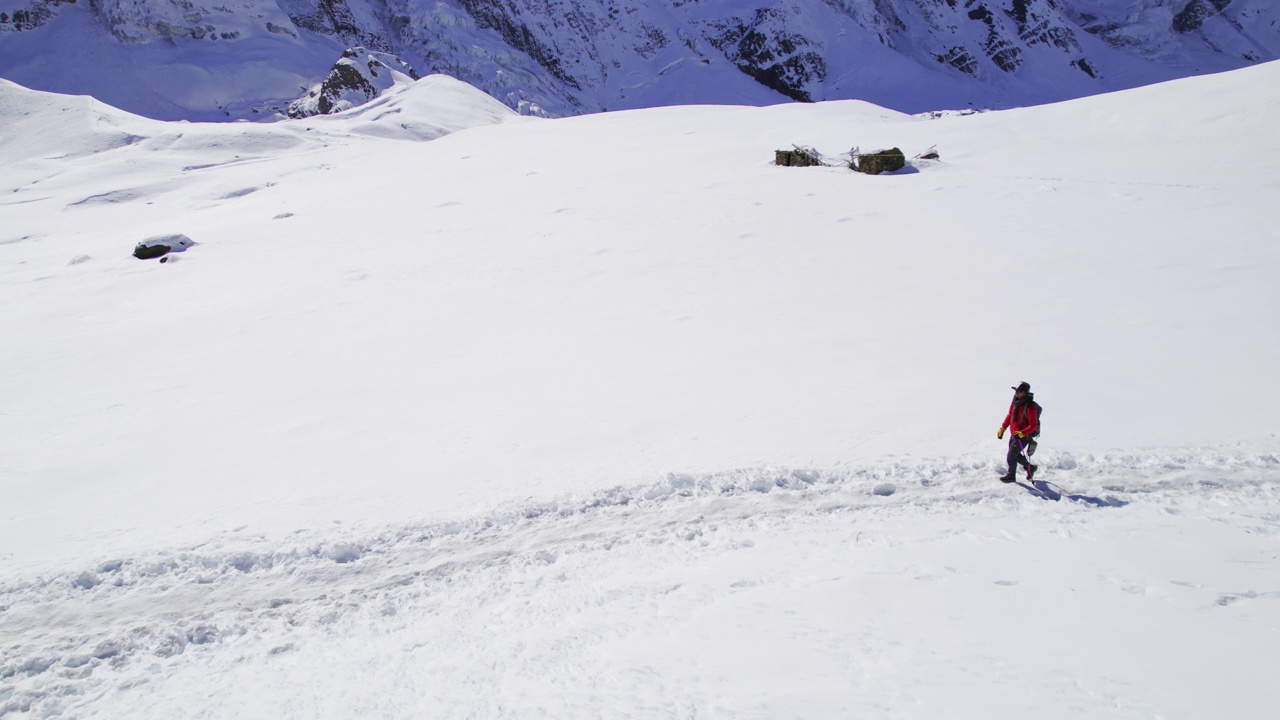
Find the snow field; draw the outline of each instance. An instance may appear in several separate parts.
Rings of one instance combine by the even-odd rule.
[[[0,715],[19,717],[577,717],[1262,717],[1278,700],[1264,673],[1276,663],[1276,383],[1280,351],[1274,118],[1276,64],[1055,106],[969,116],[909,117],[857,102],[762,108],[686,107],[546,121],[515,117],[464,85],[430,77],[352,114],[269,128],[158,123],[0,83],[0,117],[37,143],[0,138],[0,385]],[[1005,444],[994,437],[1013,382],[1029,380],[1046,410],[1037,487],[998,484]],[[772,151],[808,143],[828,155],[898,144],[910,157],[936,145],[943,158],[891,177],[771,166]],[[182,232],[197,244],[163,265],[128,257],[139,239]]]

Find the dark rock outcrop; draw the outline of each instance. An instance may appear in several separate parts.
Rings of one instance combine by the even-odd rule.
[[[0,11],[0,30],[6,30],[20,32],[36,29],[50,21],[56,15],[53,9],[65,4],[74,4],[77,0],[34,0],[25,8],[17,8],[8,13]]]
[[[1175,31],[1181,33],[1188,33],[1199,29],[1207,19],[1219,14],[1230,5],[1231,0],[1192,0],[1181,11],[1173,17],[1172,27]]]
[[[825,80],[827,71],[826,61],[809,40],[802,35],[788,31],[781,11],[774,8],[759,8],[750,19],[735,18],[708,23],[716,32],[708,37],[708,41],[742,71],[763,85],[793,99],[810,103],[813,99],[806,86]]]
[[[575,89],[582,90],[581,84],[563,67],[559,53],[540,38],[538,32],[524,23],[511,7],[499,0],[457,0],[476,21],[478,27],[492,29],[498,32],[506,43],[529,56],[556,78]],[[581,26],[583,21],[574,14],[575,24]]]
[[[334,35],[349,44],[362,46],[383,52],[391,51],[391,45],[385,37],[374,29],[363,27],[345,0],[293,0],[279,3],[296,27],[325,35]]]
[[[288,116],[295,119],[321,114],[330,114],[363,104],[370,101],[395,84],[394,73],[400,73],[414,80],[419,78],[414,69],[399,59],[361,47],[354,47],[346,50],[332,68],[325,80],[305,97],[294,101],[287,109]]]
[[[181,252],[195,244],[188,237],[182,234],[169,234],[149,237],[138,243],[134,249],[133,256],[139,259],[152,259],[161,257],[171,252]]]
[[[987,35],[982,44],[985,53],[1003,72],[1014,73],[1022,64],[1022,48],[1012,42],[1010,38],[1002,32],[993,13],[984,5],[979,5],[967,13],[968,19],[984,23],[987,27]]]
[[[969,52],[967,48],[961,45],[949,48],[945,53],[935,54],[934,58],[940,63],[946,64],[971,77],[977,77],[979,66],[977,59]]]

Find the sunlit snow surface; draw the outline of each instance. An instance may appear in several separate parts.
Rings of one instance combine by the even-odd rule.
[[[1280,442],[1276,441],[1280,354],[1280,171],[1280,66],[1276,64],[1057,105],[989,114],[913,118],[854,101],[766,108],[681,107],[551,120],[524,119],[464,84],[434,75],[344,115],[271,125],[162,123],[0,82],[0,688],[0,716],[25,717],[1265,717],[1280,701],[1269,675],[1280,659]],[[994,438],[1014,383],[1027,379],[1045,408],[1038,483],[999,484],[1005,443]],[[864,177],[837,164],[852,147],[940,153],[894,176]],[[129,255],[141,239],[182,233],[196,244],[162,263]],[[818,148],[830,168],[776,168],[772,153],[796,144]]]

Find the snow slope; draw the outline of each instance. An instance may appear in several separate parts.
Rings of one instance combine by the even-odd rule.
[[[855,101],[767,107],[678,107],[549,120],[521,117],[459,82],[432,76],[351,112],[282,125],[162,123],[0,82],[0,265],[0,495],[0,714],[17,717],[692,716],[743,717],[1263,717],[1279,699],[1265,672],[1276,664],[1280,590],[1275,368],[1280,358],[1275,154],[1280,65],[1274,64],[1050,106],[973,115],[907,116]],[[1040,484],[996,483],[1005,445],[994,437],[1014,383],[1027,379],[1046,408]],[[892,177],[772,166],[774,149],[812,145],[833,161],[854,146],[942,154]],[[181,232],[198,244],[163,264],[128,256],[138,240]]]

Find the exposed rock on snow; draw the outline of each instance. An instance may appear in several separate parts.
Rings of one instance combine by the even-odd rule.
[[[142,241],[135,248],[133,255],[139,259],[152,259],[160,257],[172,252],[182,252],[194,244],[187,236],[180,234],[154,235]]]
[[[363,47],[353,47],[345,51],[322,83],[310,91],[308,96],[297,100],[289,105],[287,112],[290,118],[302,118],[320,114],[331,114],[364,104],[377,97],[393,86],[419,79],[417,72],[405,62],[385,53],[370,51]]]

